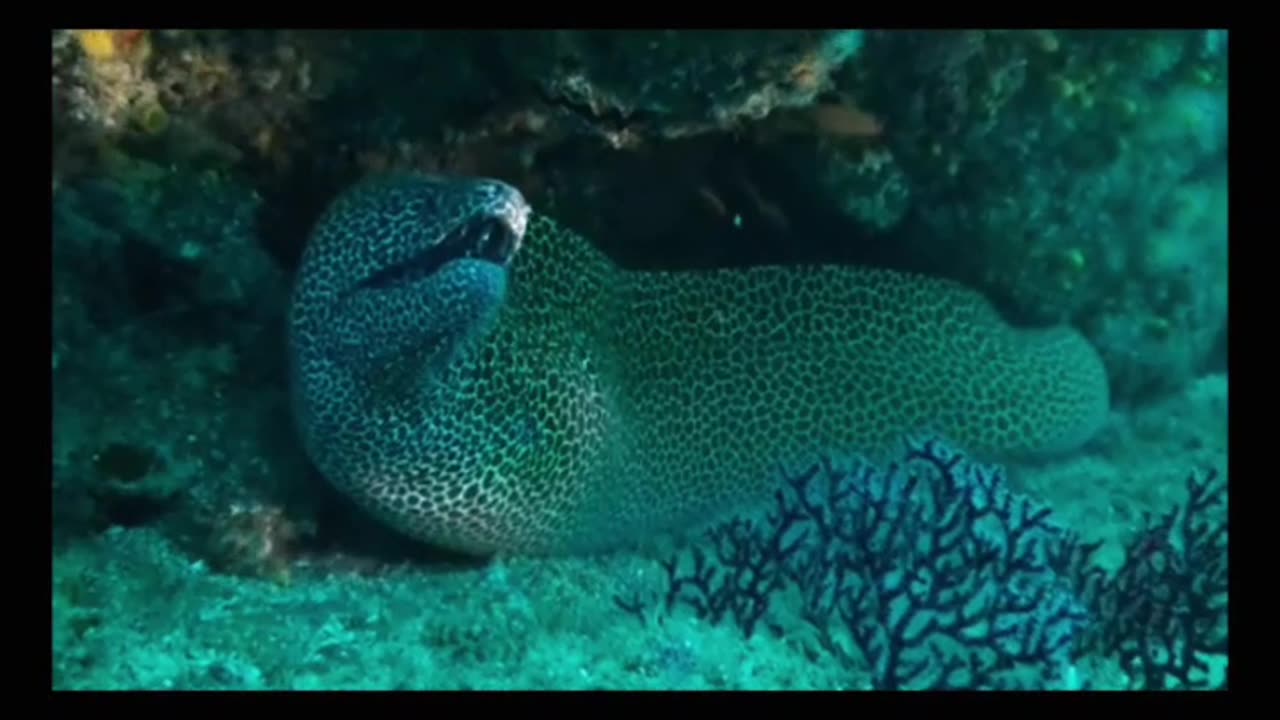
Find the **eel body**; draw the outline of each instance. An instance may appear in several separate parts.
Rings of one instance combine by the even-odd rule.
[[[341,195],[319,221],[303,257],[290,311],[290,347],[295,411],[305,447],[322,474],[384,522],[418,540],[468,553],[565,553],[605,549],[655,533],[701,523],[771,490],[780,466],[808,465],[824,453],[856,450],[874,455],[913,433],[936,433],[972,452],[1004,457],[1065,452],[1080,445],[1102,424],[1109,407],[1107,378],[1098,353],[1070,328],[1019,329],[1008,326],[979,294],[950,281],[877,269],[834,266],[768,267],[688,272],[639,272],[619,268],[582,237],[531,211],[517,190],[497,180],[404,174],[366,180]]]

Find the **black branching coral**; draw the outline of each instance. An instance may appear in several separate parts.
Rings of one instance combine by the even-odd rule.
[[[1088,561],[1096,547],[1075,543],[1062,558],[1081,596],[1086,599],[1093,620],[1081,644],[1090,652],[1118,659],[1135,689],[1201,689],[1213,686],[1226,687],[1226,679],[1213,683],[1208,657],[1228,655],[1228,564],[1227,483],[1213,470],[1200,477],[1192,473],[1186,480],[1187,500],[1161,516],[1145,516],[1143,526],[1126,547],[1125,558],[1118,570],[1108,575]]]
[[[1193,687],[1188,671],[1204,669],[1197,652],[1225,652],[1225,532],[1202,516],[1217,497],[1208,483],[1192,482],[1192,497],[1185,512],[1176,512],[1148,528],[1129,550],[1129,560],[1117,574],[1107,574],[1093,562],[1093,546],[1054,522],[1047,507],[1008,489],[1001,468],[978,465],[937,439],[909,443],[898,461],[881,468],[857,460],[840,466],[828,458],[782,484],[764,518],[736,517],[709,530],[709,549],[699,545],[666,561],[666,612],[684,604],[709,622],[731,621],[749,635],[760,630],[774,604],[799,600],[802,619],[814,628],[821,647],[848,667],[866,670],[875,689],[976,689],[1080,687],[1074,664],[1085,653],[1115,656],[1147,686],[1165,687],[1165,677]],[[641,614],[641,602],[618,600],[624,610]]]
[[[803,600],[803,619],[814,627],[824,648],[852,667],[868,667],[876,689],[921,689],[993,687],[1042,687],[1058,681],[1072,660],[1073,644],[1084,626],[1086,609],[1050,562],[1067,534],[1050,522],[1048,510],[1008,491],[999,470],[977,466],[938,441],[911,444],[902,460],[883,470],[860,462],[844,469],[827,459],[787,482],[775,495],[776,506],[763,523],[736,519],[711,530],[714,559],[695,548],[690,571],[679,557],[668,562],[667,609],[684,602],[713,622],[729,616],[750,634],[783,588],[794,586]]]

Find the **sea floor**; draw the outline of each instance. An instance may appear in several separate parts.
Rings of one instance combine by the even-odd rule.
[[[223,575],[185,554],[153,528],[113,528],[91,539],[63,545],[53,556],[53,685],[66,689],[867,689],[867,673],[841,665],[823,651],[802,623],[778,620],[788,633],[757,632],[748,640],[732,625],[711,626],[686,613],[633,615],[622,611],[613,598],[656,589],[665,576],[654,558],[628,554],[586,559],[508,561],[464,569],[404,566],[372,574],[297,567],[286,582]],[[1188,472],[1227,471],[1227,377],[1215,374],[1196,381],[1178,395],[1134,413],[1115,411],[1106,430],[1078,456],[1042,466],[1009,468],[1013,487],[1049,502],[1060,518],[1088,538],[1103,540],[1102,562],[1115,564],[1125,539],[1139,527],[1144,512],[1162,512],[1181,500]],[[1094,662],[1079,667],[1082,685],[1103,689],[1124,688],[1126,677],[1110,662]]]

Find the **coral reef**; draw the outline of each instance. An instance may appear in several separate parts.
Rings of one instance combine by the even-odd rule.
[[[1013,323],[1069,322],[1099,348],[1112,386],[1112,416],[1101,437],[1065,461],[1009,470],[1011,488],[1052,505],[1055,518],[1090,535],[1051,567],[1089,612],[1062,683],[1121,688],[1225,687],[1226,529],[1218,514],[1226,475],[1227,31],[1127,31],[472,31],[182,30],[153,28],[52,31],[54,679],[57,688],[843,688],[959,682],[970,670],[891,656],[893,647],[913,647],[917,628],[847,622],[838,605],[819,605],[822,630],[806,622],[804,584],[738,547],[809,558],[817,536],[772,538],[767,521],[724,526],[699,564],[662,569],[637,559],[542,565],[522,562],[436,575],[440,558],[398,570],[373,533],[317,484],[297,445],[285,398],[281,314],[300,248],[321,207],[358,176],[397,167],[502,177],[626,266],[675,270],[821,260],[929,271],[981,289]],[[676,579],[689,614],[659,614],[628,591]],[[1223,477],[1180,484],[1187,467],[1218,467]],[[727,569],[751,591],[738,597],[720,588]],[[859,578],[826,560],[814,564],[850,586]],[[613,593],[645,622],[619,623]],[[892,583],[857,598],[866,606],[892,595]],[[980,677],[996,645],[985,644],[975,665]],[[951,616],[930,632],[944,637]]]
[[[113,525],[161,524],[183,537],[199,538],[230,503],[299,492],[302,464],[293,454],[282,383],[283,363],[278,351],[279,314],[287,284],[283,273],[254,239],[260,199],[235,174],[180,165],[167,167],[113,150],[98,175],[69,182],[53,196],[53,370],[55,539],[73,538]],[[199,554],[200,540],[188,545]]]
[[[1028,323],[1064,318],[1083,327],[1104,352],[1118,400],[1126,404],[1176,389],[1204,370],[1226,318],[1226,55],[1206,40],[1212,31],[1144,32],[1110,31],[948,32],[870,34],[861,62],[848,80],[886,119],[885,141],[909,181],[912,205],[896,236],[918,263],[978,286],[1000,300],[1008,313]],[[859,76],[856,71],[875,67],[887,71]]]
[[[821,92],[832,88],[831,75],[857,54],[863,42],[863,31],[641,31],[522,33],[507,34],[505,48],[512,64],[537,82],[553,104],[575,114],[584,130],[599,135],[617,149],[663,138],[672,139],[714,132],[766,117],[778,109],[810,106]]]
[[[610,253],[639,262],[725,262],[710,244],[784,261],[814,254],[905,264],[955,277],[999,299],[1011,316],[1030,322],[1066,320],[1083,327],[1104,352],[1119,402],[1134,402],[1177,389],[1219,358],[1226,313],[1225,233],[1226,57],[1223,31],[951,31],[517,32],[139,31],[54,32],[55,183],[101,166],[104,150],[253,170],[254,184],[277,203],[295,204],[307,177],[328,193],[371,169],[407,167],[503,177],[589,235],[608,238]],[[296,257],[295,234],[281,247],[280,257]],[[832,224],[806,221],[829,210]]]

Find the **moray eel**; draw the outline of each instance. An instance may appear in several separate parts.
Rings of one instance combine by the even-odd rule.
[[[934,432],[975,452],[1009,456],[1064,452],[1081,444],[1100,426],[1109,408],[1108,383],[1099,356],[1080,334],[1064,327],[1028,330],[1009,327],[980,295],[950,281],[883,270],[840,266],[768,267],[688,272],[639,272],[618,267],[591,244],[531,209],[517,189],[497,180],[397,173],[360,182],[339,196],[320,218],[302,257],[291,304],[289,330],[294,408],[305,449],[323,475],[385,524],[431,545],[481,555],[589,552],[706,522],[770,490],[780,466],[812,463],[821,453],[854,449],[872,454],[916,432]]]

